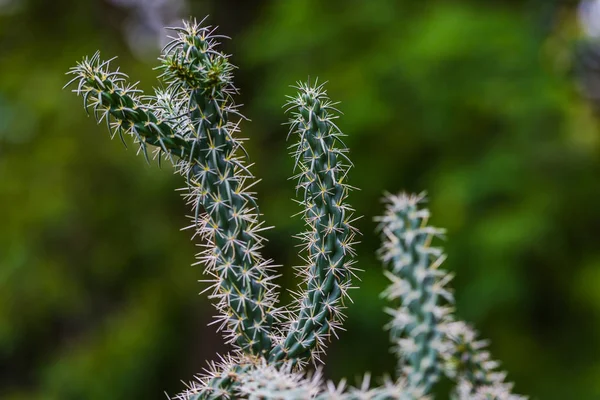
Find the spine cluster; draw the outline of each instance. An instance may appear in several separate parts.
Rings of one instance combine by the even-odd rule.
[[[291,361],[280,363],[271,363],[264,359],[256,360],[245,358],[227,358],[216,364],[212,364],[209,372],[189,385],[188,390],[177,396],[176,400],[228,399],[275,400],[429,400],[420,392],[407,386],[404,381],[394,382],[385,378],[382,386],[370,388],[371,378],[368,373],[364,377],[358,387],[349,387],[344,379],[338,385],[330,381],[324,383],[319,370],[311,374],[297,370]]]
[[[318,364],[327,344],[342,326],[344,309],[354,272],[354,242],[357,231],[352,225],[354,211],[347,201],[349,192],[348,175],[352,165],[336,121],[338,113],[322,85],[298,82],[297,95],[289,98],[290,135],[298,138],[293,151],[299,200],[306,229],[300,236],[304,265],[296,267],[303,282],[294,302],[287,308],[279,307],[272,263],[261,256],[263,227],[252,188],[256,181],[246,162],[246,156],[238,125],[243,118],[234,102],[235,88],[228,56],[219,51],[214,29],[193,22],[174,29],[175,35],[162,52],[160,68],[164,88],[147,97],[126,81],[126,76],[96,54],[72,67],[74,90],[99,122],[107,122],[112,137],[118,134],[124,144],[132,140],[149,161],[151,151],[157,160],[168,159],[187,182],[183,193],[192,211],[190,227],[202,242],[198,261],[210,277],[207,282],[219,313],[216,319],[234,350],[191,384],[178,400],[222,399],[281,399],[408,400],[427,399],[435,382],[444,374],[457,382],[453,399],[520,400],[524,398],[511,394],[512,387],[484,349],[484,344],[467,325],[452,316],[452,293],[445,287],[452,277],[439,268],[445,256],[431,241],[444,232],[428,226],[429,211],[421,206],[423,196],[388,196],[385,216],[378,219],[383,241],[380,255],[391,283],[385,294],[396,306],[387,310],[392,316],[390,336],[400,363],[397,380],[384,379],[381,387],[371,388],[368,374],[358,388],[347,387],[345,381],[323,385],[319,369],[311,375],[302,368],[310,361]]]

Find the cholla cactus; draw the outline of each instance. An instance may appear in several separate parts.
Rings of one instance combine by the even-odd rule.
[[[148,161],[150,150],[158,160],[168,159],[187,182],[183,192],[193,213],[191,227],[205,248],[197,257],[210,277],[208,288],[219,312],[217,320],[233,350],[210,368],[176,398],[182,400],[215,399],[389,399],[408,400],[425,399],[442,373],[458,381],[454,394],[457,399],[521,399],[510,394],[511,385],[504,383],[504,375],[493,372],[495,366],[467,326],[453,319],[451,311],[452,296],[446,286],[451,276],[439,269],[444,257],[441,249],[431,246],[431,240],[443,232],[427,226],[428,210],[419,208],[424,196],[389,196],[386,215],[378,219],[384,243],[380,254],[392,283],[384,295],[391,300],[401,302],[387,311],[394,317],[389,327],[400,367],[397,379],[385,378],[381,387],[371,388],[368,373],[358,388],[347,387],[345,381],[323,385],[319,368],[312,374],[305,369],[309,360],[318,366],[324,349],[343,322],[343,311],[354,272],[354,238],[357,232],[352,226],[353,210],[347,202],[350,163],[340,130],[335,123],[337,113],[322,84],[297,83],[298,95],[289,98],[290,133],[298,137],[294,153],[298,194],[307,231],[299,235],[305,264],[297,268],[304,284],[290,307],[280,307],[271,262],[260,255],[264,240],[256,201],[250,189],[256,181],[239,153],[245,153],[237,124],[241,118],[234,101],[233,68],[226,55],[219,51],[214,29],[193,22],[174,29],[176,33],[160,57],[164,89],[146,97],[133,85],[126,85],[126,76],[96,54],[72,68],[74,91],[83,97],[85,109],[91,109],[98,122],[106,121],[113,136],[131,137]]]

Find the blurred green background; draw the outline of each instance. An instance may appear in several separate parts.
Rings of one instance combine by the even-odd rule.
[[[257,187],[261,209],[271,230],[266,255],[285,265],[280,283],[289,289],[296,285],[291,267],[299,262],[291,236],[301,230],[293,188],[282,105],[294,81],[317,77],[328,82],[329,93],[345,114],[338,124],[346,133],[355,165],[350,183],[362,189],[350,197],[359,214],[366,216],[357,223],[364,234],[358,249],[362,281],[347,312],[346,332],[329,348],[326,371],[327,378],[355,377],[369,369],[376,376],[393,370],[394,360],[388,350],[384,304],[378,293],[387,285],[373,251],[379,246],[372,218],[380,212],[382,191],[428,191],[434,224],[448,229],[446,268],[458,274],[454,282],[458,316],[475,323],[516,385],[516,391],[538,399],[600,399],[600,135],[596,113],[600,74],[595,41],[579,27],[576,1],[320,0],[253,1],[111,0],[0,0],[0,399],[162,399],[177,392],[218,353],[227,351],[214,327],[206,327],[215,311],[201,292],[202,268],[191,266],[196,248],[185,230],[187,209],[175,189],[184,183],[167,167],[148,166],[132,147],[128,151],[84,113],[80,98],[62,88],[68,79],[64,74],[79,59],[100,49],[105,59],[118,55],[117,64],[147,91],[157,84],[153,68],[164,32],[156,28],[179,18],[210,16],[209,22],[234,39],[222,45],[239,69],[235,76],[244,113],[253,121],[242,124],[256,175],[264,179]]]

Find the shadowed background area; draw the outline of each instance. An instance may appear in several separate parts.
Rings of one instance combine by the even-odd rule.
[[[428,191],[434,224],[448,229],[446,269],[454,272],[457,315],[476,324],[520,392],[534,399],[599,399],[600,391],[600,135],[596,113],[600,100],[600,9],[597,1],[299,0],[278,1],[54,0],[0,0],[0,399],[162,399],[183,389],[186,381],[227,350],[214,326],[206,327],[215,311],[201,292],[202,268],[190,266],[197,249],[185,227],[189,211],[175,190],[184,183],[164,162],[162,169],[135,156],[135,145],[126,149],[83,111],[81,99],[62,87],[69,79],[63,74],[81,58],[100,49],[104,58],[120,57],[115,63],[146,91],[158,85],[153,68],[167,33],[160,28],[190,16],[203,17],[233,39],[222,45],[237,66],[236,79],[244,114],[253,121],[241,124],[256,176],[264,179],[257,187],[259,203],[267,224],[276,226],[267,235],[266,256],[283,265],[279,284],[294,289],[293,266],[300,263],[292,236],[303,229],[293,197],[292,160],[288,154],[282,106],[295,81],[319,77],[344,114],[339,121],[355,164],[349,183],[360,189],[349,200],[364,217],[357,224],[364,234],[358,247],[360,277],[340,340],[330,345],[325,375],[335,380],[372,371],[374,376],[393,371],[395,362],[387,343],[385,303],[378,295],[387,284],[374,254],[379,244],[372,219],[382,211],[382,191]]]

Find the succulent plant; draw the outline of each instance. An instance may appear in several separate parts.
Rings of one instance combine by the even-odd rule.
[[[165,88],[147,96],[126,81],[126,75],[111,67],[111,61],[102,61],[99,53],[78,63],[69,73],[74,77],[69,83],[98,121],[107,123],[112,136],[119,135],[125,144],[130,136],[147,159],[168,160],[185,179],[184,196],[193,212],[190,228],[204,246],[197,260],[209,276],[207,289],[219,312],[217,322],[232,350],[189,385],[177,399],[399,399],[406,400],[428,398],[436,381],[444,374],[458,383],[453,394],[457,399],[518,399],[497,367],[469,327],[453,317],[451,292],[447,287],[452,276],[440,269],[444,256],[442,250],[431,243],[444,231],[427,226],[429,211],[422,207],[424,195],[386,196],[386,214],[378,219],[383,244],[379,254],[391,283],[384,295],[396,305],[386,311],[393,317],[389,325],[392,344],[400,364],[395,379],[385,378],[381,387],[371,388],[368,373],[358,388],[347,387],[345,381],[323,385],[319,368],[325,347],[342,325],[344,308],[354,273],[354,249],[356,230],[353,226],[354,210],[346,201],[352,188],[347,184],[352,163],[336,122],[339,114],[322,84],[299,82],[288,104],[290,136],[297,138],[293,153],[301,214],[307,228],[299,237],[304,265],[297,268],[303,282],[294,302],[286,307],[279,306],[272,261],[261,256],[264,228],[252,188],[256,181],[245,162],[247,158],[239,132],[240,113],[234,101],[233,66],[218,48],[218,34],[203,22],[184,22],[163,50],[160,60],[161,79]],[[310,373],[310,363],[318,367]]]

